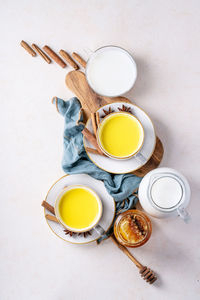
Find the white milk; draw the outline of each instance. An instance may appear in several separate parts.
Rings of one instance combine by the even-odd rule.
[[[160,178],[154,182],[151,188],[151,193],[152,199],[156,205],[162,208],[169,208],[173,207],[178,204],[182,197],[183,191],[182,193],[182,188],[179,182],[175,179],[171,177],[164,177]]]
[[[101,95],[107,96],[111,96],[111,97],[120,95],[130,90],[135,82],[137,76],[137,72],[136,65],[132,57],[124,50],[120,48],[116,47],[109,46],[100,49],[93,53],[87,64],[86,73],[87,79],[90,86],[95,92]]]

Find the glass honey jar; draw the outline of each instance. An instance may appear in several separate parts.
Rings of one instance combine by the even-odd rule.
[[[119,243],[127,247],[137,247],[141,246],[147,242],[151,236],[152,228],[150,219],[141,211],[137,210],[129,210],[125,212],[124,212],[118,216],[115,222],[114,227],[114,234]]]

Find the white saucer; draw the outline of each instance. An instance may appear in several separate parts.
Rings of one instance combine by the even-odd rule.
[[[109,104],[102,107],[98,110],[101,120],[104,115],[103,109],[104,110],[108,111],[109,107],[115,112],[119,112],[118,107],[122,108],[122,105],[125,105],[126,107],[130,107],[133,114],[141,123],[144,129],[144,142],[142,147],[139,153],[145,158],[143,162],[141,162],[133,156],[132,158],[125,160],[115,160],[108,157],[95,154],[88,152],[87,153],[92,162],[100,168],[108,172],[116,174],[130,173],[138,169],[144,165],[150,158],[155,148],[156,142],[156,137],[153,123],[149,117],[142,109],[135,105],[131,103],[116,102],[116,103]],[[92,123],[90,118],[86,124],[86,128],[93,132]],[[83,138],[84,146],[94,148],[88,141],[84,136]]]
[[[115,203],[114,199],[110,196],[105,187],[102,181],[99,181],[86,174],[76,174],[74,175],[66,175],[62,177],[55,183],[53,185],[48,192],[47,197],[46,195],[45,201],[54,206],[57,197],[64,187],[74,184],[78,184],[85,185],[93,189],[99,196],[102,201],[103,207],[103,213],[99,223],[98,223],[106,232],[110,227],[114,219],[115,213]],[[57,236],[66,241],[76,244],[85,244],[97,240],[100,236],[96,231],[92,230],[91,235],[87,235],[85,238],[83,235],[79,236],[77,234],[73,236],[66,235],[64,231],[64,227],[60,224],[46,219],[47,222],[50,228]],[[52,214],[48,210],[44,209],[45,214]]]

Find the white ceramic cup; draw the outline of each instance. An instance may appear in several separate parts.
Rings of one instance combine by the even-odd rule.
[[[86,77],[89,85],[93,91],[102,96],[113,97],[119,96],[129,91],[133,86],[136,80],[137,76],[137,67],[135,61],[131,55],[124,49],[120,47],[116,46],[104,46],[91,53],[86,66]]]
[[[56,217],[58,220],[64,227],[70,231],[75,232],[84,232],[92,230],[90,229],[95,229],[98,233],[102,234],[104,233],[104,229],[99,225],[98,224],[102,215],[103,208],[102,206],[102,202],[98,195],[90,188],[86,186],[82,185],[71,185],[69,186],[64,188],[60,193],[57,198],[55,202],[55,213]],[[76,188],[81,188],[87,190],[94,195],[99,207],[98,213],[95,219],[91,225],[87,227],[80,229],[74,228],[67,225],[62,219],[59,212],[59,204],[64,194],[70,190],[74,189],[78,189]]]

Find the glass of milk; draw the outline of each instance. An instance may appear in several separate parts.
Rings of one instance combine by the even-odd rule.
[[[188,182],[186,178],[176,170],[169,168],[158,168],[145,175],[140,184],[138,194],[140,203],[144,210],[151,215],[158,218],[165,218],[173,216],[180,216],[185,222],[189,221],[190,217],[186,210],[186,208],[190,201],[190,187]]]
[[[136,64],[133,58],[127,51],[122,48],[115,46],[105,46],[98,49],[92,53],[87,63],[86,68],[86,77],[89,85],[93,91],[100,95],[110,97],[114,97],[119,96],[129,91],[133,86],[137,77],[137,69]]]

